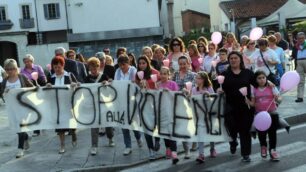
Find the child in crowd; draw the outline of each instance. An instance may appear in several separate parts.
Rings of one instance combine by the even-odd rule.
[[[209,94],[214,93],[214,92],[211,81],[210,82],[209,77],[207,73],[203,71],[199,72],[198,71],[196,78],[196,86],[192,88],[191,94],[194,95],[205,94]],[[198,145],[199,151],[199,155],[197,159],[196,160],[197,162],[202,163],[204,162],[204,144],[203,142],[199,142]],[[215,146],[214,142],[211,142],[210,145],[210,157],[216,157],[216,153]]]
[[[229,63],[227,59],[228,50],[224,48],[220,48],[222,49],[219,49],[219,61],[216,66],[216,71],[217,75],[219,75],[226,70],[227,70],[227,69],[229,65]]]
[[[160,72],[160,82],[157,83],[159,89],[162,89],[172,91],[178,91],[179,89],[178,84],[177,86],[176,82],[169,80],[170,76],[170,70],[168,67],[162,66]],[[175,164],[180,160],[177,157],[177,146],[176,141],[171,140],[167,139],[164,139],[165,144],[166,148],[166,157],[167,159],[172,158],[172,163]]]
[[[255,73],[256,82],[254,86],[255,87],[252,92],[252,99],[251,101],[247,99],[246,98],[246,103],[252,106],[255,106],[256,113],[263,111],[267,111],[270,115],[272,120],[272,123],[269,129],[265,131],[258,131],[258,135],[260,143],[261,149],[261,154],[262,158],[266,158],[267,156],[267,142],[266,137],[268,134],[269,140],[269,151],[270,157],[272,161],[279,161],[279,156],[277,152],[276,153],[277,133],[276,133],[278,126],[278,114],[276,113],[275,112],[277,108],[276,101],[280,101],[280,97],[279,92],[276,87],[274,87],[268,86],[266,73],[260,70]]]

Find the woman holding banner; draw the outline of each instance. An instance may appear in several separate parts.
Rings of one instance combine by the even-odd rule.
[[[7,74],[7,76],[3,81],[1,87],[1,96],[4,91],[7,92],[11,89],[26,87],[33,87],[33,85],[30,80],[29,80],[23,75],[19,73],[19,68],[18,70],[17,62],[13,59],[6,59],[4,63],[4,68]],[[29,137],[27,133],[25,132],[16,133],[18,134],[18,148],[19,150],[17,154],[16,153],[16,158],[20,158],[20,157],[24,156],[24,150],[30,149],[29,148]]]
[[[137,70],[137,69],[129,64],[129,57],[124,53],[119,56],[118,61],[119,68],[116,70],[114,80],[127,80],[134,81]],[[128,155],[132,153],[131,144],[131,140],[130,131],[127,129],[122,129],[123,137],[124,137],[124,141],[126,148],[123,153],[123,155]],[[134,134],[137,140],[138,146],[142,148],[142,144],[141,135],[139,131],[134,131]]]
[[[69,73],[64,70],[65,63],[65,59],[64,58],[60,56],[57,56],[53,58],[51,62],[52,69],[54,70],[54,74],[53,74],[48,78],[48,82],[47,87],[51,87],[51,85],[58,86],[63,86],[69,84],[71,84],[71,87],[75,87],[77,82],[76,78],[75,77],[72,73]],[[60,141],[60,145],[59,154],[61,154],[65,153],[65,132],[70,132],[72,136],[72,143],[73,147],[75,147],[77,143],[77,139],[75,129],[57,129],[55,130],[59,136]]]
[[[137,70],[143,72],[143,76],[139,75],[136,75],[136,82],[141,88],[148,89],[157,89],[156,86],[156,82],[160,79],[160,75],[158,71],[152,67],[151,67],[149,58],[145,55],[143,55],[139,57],[137,63]],[[156,137],[155,140],[155,145],[153,141],[153,136],[152,136],[148,134],[144,134],[146,139],[147,145],[149,149],[150,159],[155,159],[155,152],[159,150],[160,148],[160,138]]]
[[[243,58],[240,52],[236,51],[232,51],[228,56],[229,66],[227,70],[221,74],[225,77],[224,82],[222,86],[223,90],[226,95],[226,103],[225,120],[225,124],[230,135],[232,139],[230,143],[230,150],[232,154],[235,154],[237,145],[237,135],[239,134],[240,138],[242,161],[245,162],[250,162],[251,160],[249,156],[251,153],[251,135],[250,130],[253,120],[254,111],[253,108],[249,108],[247,104],[245,103],[245,99],[250,99],[251,93],[251,83],[253,86],[254,80],[254,76],[253,72],[248,69],[246,70],[243,62]],[[239,89],[243,87],[247,87],[247,96],[242,95]],[[221,88],[217,90],[220,92]]]
[[[179,70],[173,74],[173,78],[172,80],[176,82],[179,87],[180,92],[181,91],[185,89],[185,85],[187,82],[191,82],[193,86],[195,85],[195,81],[196,75],[195,73],[189,70],[190,65],[189,60],[186,56],[182,56],[178,58]],[[185,151],[185,159],[190,159],[190,153],[189,146],[189,142],[183,142],[183,146]],[[190,92],[192,90],[186,90]]]
[[[107,80],[108,82],[109,77],[105,74],[100,71],[100,61],[99,59],[95,57],[92,57],[88,59],[87,63],[90,73],[85,79],[85,83],[106,83]],[[93,156],[97,154],[98,141],[99,135],[99,128],[92,128],[91,131],[91,135],[92,147],[90,152]],[[105,128],[107,137],[109,140],[109,146],[114,148],[115,144],[113,140],[114,132],[112,127],[107,127]]]

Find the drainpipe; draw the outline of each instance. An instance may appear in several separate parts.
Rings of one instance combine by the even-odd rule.
[[[169,29],[169,34],[171,35],[169,35],[171,38],[174,37],[175,33],[174,32],[174,26],[173,11],[173,4],[174,4],[173,0],[168,0],[167,7],[168,11],[168,15]]]
[[[37,32],[36,35],[37,44],[42,44],[42,36],[39,29],[38,17],[37,10],[37,4],[36,0],[34,0],[35,11],[36,21]]]

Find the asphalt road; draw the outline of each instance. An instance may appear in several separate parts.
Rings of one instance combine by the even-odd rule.
[[[243,171],[252,172],[271,172],[275,171],[278,172],[282,171],[289,172],[306,172],[306,124],[302,124],[291,128],[290,134],[288,134],[283,130],[278,131],[278,142],[277,149],[280,154],[280,162],[273,162],[268,158],[263,160],[260,155],[260,147],[258,143],[258,139],[253,140],[251,160],[253,160],[249,163],[241,162],[240,149],[238,147],[235,155],[231,155],[229,151],[229,147],[227,143],[220,144],[216,147],[218,154],[214,159],[207,157],[204,164],[198,164],[195,160],[197,156],[197,152],[194,152],[192,158],[189,160],[184,160],[182,154],[180,157],[180,162],[176,165],[172,165],[170,160],[161,160],[153,162],[140,166],[124,170],[134,172],[141,171],[165,171],[169,172],[171,171],[175,172],[192,171],[215,172],[245,172]],[[207,155],[209,151],[209,148],[205,148],[205,154]]]

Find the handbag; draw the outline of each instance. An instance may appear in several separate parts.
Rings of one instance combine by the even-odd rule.
[[[278,75],[274,74],[269,67],[266,62],[264,58],[263,59],[263,55],[261,51],[260,50],[260,54],[263,61],[265,65],[268,69],[270,73],[269,74],[267,77],[268,80],[272,82],[275,86],[279,86],[280,84],[280,77],[279,79]]]

